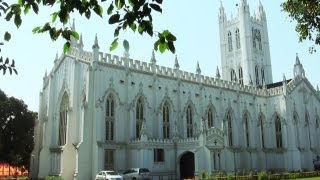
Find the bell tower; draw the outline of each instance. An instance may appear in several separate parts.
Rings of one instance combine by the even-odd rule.
[[[237,4],[238,8],[238,12],[237,16],[228,20],[222,3],[221,4],[219,10],[219,20],[220,42],[221,57],[222,75],[222,79],[229,81],[235,81],[241,84],[250,85],[261,86],[265,84],[269,84],[273,82],[272,77],[272,73],[267,26],[267,22],[265,12],[260,1],[258,11],[252,17],[250,14],[250,10],[246,0],[241,0],[240,6]]]

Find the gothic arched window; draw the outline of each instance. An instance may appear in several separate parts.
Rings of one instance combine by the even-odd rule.
[[[163,106],[163,110],[162,108],[163,114],[163,138],[165,139],[169,139],[170,135],[170,118],[169,103],[167,102],[165,102]]]
[[[275,124],[276,140],[276,147],[278,148],[282,148],[283,144],[282,143],[282,130],[281,123],[279,115],[276,115],[275,120]]]
[[[316,126],[316,128],[319,128],[319,118],[317,114],[316,118],[316,122],[315,120]]]
[[[242,84],[243,84],[243,74],[242,67],[240,67],[239,70],[239,83]]]
[[[258,119],[260,126],[261,140],[261,144],[262,148],[265,148],[265,142],[264,133],[263,116],[261,113],[259,116],[259,121]]]
[[[266,82],[265,81],[265,77],[264,68],[261,68],[261,75],[262,83]]]
[[[252,29],[252,38],[253,48],[256,49],[257,48],[256,45],[256,31],[253,27]]]
[[[259,48],[259,50],[262,50],[261,35],[260,30],[257,30],[257,37]]]
[[[69,98],[67,93],[64,93],[60,106],[60,110],[59,129],[59,134],[58,145],[62,146],[66,144],[67,136],[67,128],[68,116]]]
[[[240,38],[239,29],[236,29],[235,34],[236,32],[236,45],[237,49],[240,49],[241,46],[240,42]]]
[[[192,137],[193,135],[193,122],[192,109],[190,104],[187,108],[186,116],[187,120],[187,138]]]
[[[234,69],[231,69],[230,73],[231,77],[231,81],[236,81],[236,73]]]
[[[230,31],[228,33],[228,46],[229,52],[231,52],[233,48],[232,47],[232,35]]]
[[[256,84],[256,85],[260,85],[259,78],[259,68],[257,65],[255,68]]]
[[[249,117],[247,113],[245,113],[243,117],[244,118],[245,130],[246,144],[248,148],[250,146],[250,142],[249,129]]]
[[[141,134],[141,129],[144,118],[144,103],[142,97],[140,97],[137,102],[136,109],[136,138],[140,138]]]
[[[115,106],[114,99],[112,95],[109,95],[107,98],[106,104],[106,108],[105,125],[106,137],[106,141],[110,141],[114,140],[114,131],[115,113]]]
[[[233,146],[233,139],[232,135],[233,137],[232,130],[232,116],[231,111],[228,111],[226,119],[227,123],[227,128],[228,138],[228,142],[229,146]]]
[[[214,126],[214,121],[213,116],[214,118],[213,109],[211,107],[208,109],[207,116],[208,124],[208,128],[210,128]]]
[[[299,118],[297,112],[294,112],[293,117],[293,123],[295,128],[296,134],[296,138],[295,136],[296,142],[296,146],[299,147],[300,147],[300,143],[299,132],[298,124],[299,122]]]

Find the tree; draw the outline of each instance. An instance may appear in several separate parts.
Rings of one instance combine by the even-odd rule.
[[[13,59],[11,64],[9,61],[9,58],[3,58],[1,55],[0,57],[0,72],[2,69],[3,73],[3,76],[6,72],[8,68],[9,71],[11,75],[13,70],[17,75],[17,72],[15,68],[15,63]],[[7,8],[9,7],[8,4],[4,1],[0,0],[0,18],[4,12],[5,13]],[[10,35],[9,33],[5,33],[5,39],[10,39]],[[0,46],[4,45],[4,43],[2,42],[0,42]],[[1,47],[0,49],[0,54],[1,52]]]
[[[9,97],[0,89],[0,162],[5,162],[15,166],[23,166],[28,169],[29,167],[30,156],[34,146],[34,128],[35,120],[37,117],[37,113],[28,110],[26,104],[21,100],[17,99],[13,97]]]
[[[13,20],[18,29],[22,22],[22,15],[30,13],[29,12],[31,8],[34,13],[38,14],[40,5],[47,6],[59,6],[58,11],[51,12],[52,19],[42,26],[35,27],[33,30],[34,33],[42,33],[47,32],[50,36],[52,40],[56,40],[61,36],[67,41],[64,46],[64,53],[70,48],[70,41],[72,37],[78,39],[79,39],[79,34],[69,27],[66,26],[72,13],[77,12],[81,15],[83,15],[88,19],[90,19],[92,13],[94,13],[102,18],[104,15],[104,8],[107,9],[108,21],[109,25],[115,25],[114,35],[114,40],[109,49],[111,51],[118,47],[118,39],[120,32],[129,29],[142,35],[146,33],[152,37],[156,35],[157,39],[154,44],[154,49],[163,53],[168,50],[175,54],[175,48],[174,43],[177,39],[170,31],[166,30],[156,33],[153,28],[153,21],[152,12],[163,12],[161,7],[163,0],[102,0],[99,2],[96,0],[58,0],[18,0],[18,3],[10,5],[6,12],[5,20],[9,21]],[[123,40],[123,46],[128,52],[129,48],[129,43],[127,40]],[[57,20],[59,20],[59,24],[62,24],[62,28],[56,28]]]
[[[281,5],[284,11],[288,13],[291,19],[296,21],[297,23],[295,30],[296,30],[299,36],[299,43],[308,39],[309,40],[314,41],[314,45],[310,47],[309,51],[312,53],[312,52],[316,52],[315,46],[320,44],[320,0],[288,0],[284,2]]]

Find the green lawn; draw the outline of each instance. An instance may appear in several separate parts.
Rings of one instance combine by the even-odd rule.
[[[304,178],[298,180],[320,180],[320,177],[314,177],[310,178]]]

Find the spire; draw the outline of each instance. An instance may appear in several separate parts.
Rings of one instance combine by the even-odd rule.
[[[96,48],[99,49],[98,41],[97,34],[96,34],[94,42],[94,46],[93,44],[92,48]]]
[[[197,66],[196,71],[197,74],[201,74],[201,71],[198,60],[197,62]]]
[[[319,93],[319,86],[317,84],[317,90]]]
[[[175,69],[179,69],[180,67],[178,61],[177,55],[176,54],[175,60],[175,64],[174,65]]]
[[[77,39],[74,37],[72,35],[70,39],[71,43],[71,47],[76,47],[77,45]],[[73,19],[71,30],[74,31],[76,31],[75,26],[75,19]]]
[[[300,77],[304,78],[305,76],[305,72],[303,66],[300,62],[300,60],[298,56],[298,52],[296,55],[296,61],[294,67],[294,77],[297,78],[295,77]]]
[[[84,45],[83,42],[82,33],[80,36],[79,45],[78,46],[80,50],[83,50]]]
[[[75,19],[73,17],[72,30],[73,31],[75,31]]]
[[[152,55],[151,60],[150,59],[151,64],[156,64],[156,60],[154,51],[152,51]]]
[[[287,82],[286,81],[286,77],[284,73],[283,75],[283,83]]]
[[[296,64],[294,65],[301,65],[299,58],[298,53],[296,53]]]
[[[221,77],[218,66],[217,65],[216,72],[216,78],[218,79],[222,78]]]
[[[226,16],[225,13],[223,5],[221,0],[220,1],[219,14],[219,18],[220,20],[224,20]]]
[[[58,53],[57,51],[54,62],[55,64],[58,60]]]

